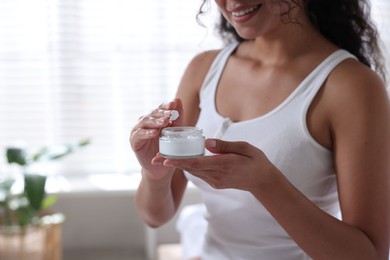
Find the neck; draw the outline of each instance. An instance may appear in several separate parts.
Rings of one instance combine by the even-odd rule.
[[[253,40],[248,54],[253,58],[260,61],[262,64],[275,65],[293,61],[296,58],[306,53],[313,51],[335,49],[335,47],[317,31],[311,23],[306,19],[301,21],[282,24],[277,28],[271,32],[265,35],[263,35]]]

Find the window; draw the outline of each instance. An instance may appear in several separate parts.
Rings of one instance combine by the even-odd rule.
[[[0,0],[0,151],[20,141],[33,149],[49,144],[74,142],[83,138],[91,138],[92,144],[78,153],[62,160],[57,166],[56,171],[63,174],[104,173],[117,173],[138,172],[139,166],[129,146],[128,139],[130,130],[140,115],[144,114],[162,102],[170,100],[174,95],[182,74],[189,61],[196,53],[221,46],[213,31],[213,24],[216,17],[214,12],[201,17],[207,28],[198,25],[195,18],[202,1],[153,0],[149,1],[113,0]],[[373,13],[385,43],[390,46],[389,20],[390,6],[389,0],[373,0]],[[4,155],[0,157],[0,174],[7,171]],[[217,9],[212,5],[211,10]]]
[[[207,28],[200,26],[196,21],[196,14],[202,1],[184,1],[162,0],[145,1],[113,0],[0,0],[0,148],[3,152],[5,147],[22,141],[28,148],[35,149],[48,144],[75,142],[83,138],[90,138],[92,142],[88,147],[55,164],[55,171],[63,174],[98,173],[120,173],[135,172],[139,170],[139,166],[130,148],[128,140],[130,130],[140,115],[144,114],[161,103],[173,98],[182,74],[190,59],[197,53],[212,48],[218,48],[222,45],[213,33],[212,24],[215,17],[211,14],[202,18]],[[0,174],[7,169],[4,165],[0,170]],[[3,155],[0,159],[5,166]]]
[[[390,14],[390,2],[387,0],[371,0],[372,4],[372,14],[382,39],[385,48],[385,52],[387,59],[387,63],[386,63],[388,70],[388,81],[390,81],[390,59],[389,60],[390,54],[390,21],[388,18]],[[389,85],[390,82],[388,82],[388,85]],[[389,91],[389,87],[388,87],[388,91]]]

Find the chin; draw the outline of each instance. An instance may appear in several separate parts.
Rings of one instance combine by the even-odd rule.
[[[259,36],[258,34],[251,32],[243,32],[237,31],[237,34],[242,38],[246,40],[250,40],[254,39]]]

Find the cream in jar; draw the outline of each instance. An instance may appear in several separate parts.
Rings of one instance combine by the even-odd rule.
[[[202,129],[197,127],[181,126],[175,127],[169,127],[162,129],[161,135],[159,139],[159,149],[161,156],[168,158],[177,159],[191,158],[198,157],[204,155],[205,151],[205,138]]]

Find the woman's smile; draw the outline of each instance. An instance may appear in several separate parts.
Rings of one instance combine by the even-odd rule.
[[[232,20],[237,23],[242,23],[247,21],[255,15],[258,11],[262,5],[260,4],[258,4],[253,6],[247,7],[249,6],[242,7],[238,7],[231,10]]]

